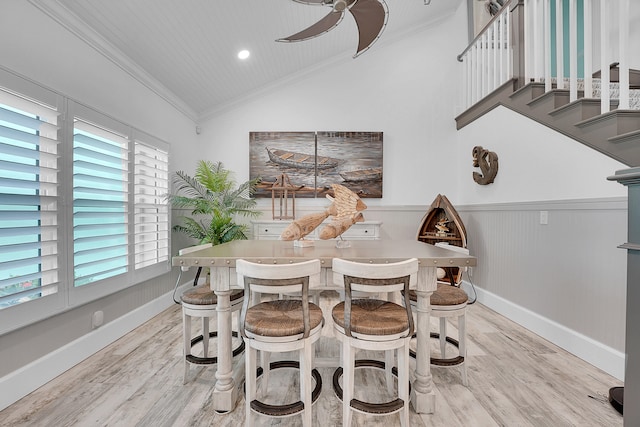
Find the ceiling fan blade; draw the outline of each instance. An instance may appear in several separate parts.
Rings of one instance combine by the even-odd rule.
[[[306,40],[319,36],[329,31],[334,28],[340,23],[344,16],[344,12],[338,12],[332,11],[319,21],[307,28],[297,33],[285,38],[277,39],[278,42],[294,42]]]
[[[388,14],[388,9],[384,0],[357,0],[353,6],[349,9],[355,20],[358,28],[359,36],[358,48],[354,58],[358,56],[369,48],[381,35],[386,25]]]
[[[310,5],[325,5],[324,0],[292,0],[295,2]]]

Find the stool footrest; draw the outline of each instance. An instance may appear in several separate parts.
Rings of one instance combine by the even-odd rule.
[[[201,357],[188,354],[185,358],[187,362],[197,365],[217,364],[218,359],[217,356],[211,357]],[[245,345],[244,341],[241,336],[241,342],[233,351],[233,357],[237,356],[245,350]],[[191,339],[191,347],[204,340],[203,335],[199,335]],[[209,338],[213,338],[217,337],[217,331],[209,332]],[[238,337],[238,333],[234,330],[231,335],[234,337]]]
[[[274,405],[265,403],[255,399],[250,404],[252,410],[261,414],[269,416],[287,416],[296,414],[304,410],[304,404],[301,400],[290,404],[280,405]],[[322,385],[322,379],[317,369],[313,369],[311,373],[314,379],[316,384],[312,392],[312,403],[315,403],[321,393]],[[300,365],[298,361],[283,360],[283,361],[270,362],[270,370],[281,368],[294,368],[299,369]],[[257,367],[257,377],[260,377],[263,373],[263,367]]]
[[[431,357],[429,362],[433,365],[440,366],[455,366],[463,363],[465,358],[461,356],[457,356],[452,358],[437,358]],[[459,347],[459,342],[455,339],[447,336],[446,341],[456,347]],[[439,339],[440,335],[441,334],[437,333],[431,332],[429,337]],[[412,358],[416,359],[416,352],[410,349],[409,353]]]
[[[397,398],[391,401],[382,403],[372,403],[366,402],[356,399],[351,399],[350,406],[357,411],[372,414],[376,414],[380,415],[385,414],[390,414],[398,411],[404,407],[405,403],[402,399]],[[385,362],[379,360],[367,359],[357,359],[355,362],[355,368],[367,367],[385,370]],[[334,371],[333,380],[333,385],[334,391],[339,400],[343,400],[343,390],[339,383],[339,380],[343,373],[343,367],[339,367]],[[392,367],[392,374],[397,377],[397,367]],[[411,388],[411,384],[409,384],[410,390]]]

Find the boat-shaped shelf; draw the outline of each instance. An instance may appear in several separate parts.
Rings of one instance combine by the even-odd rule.
[[[417,236],[417,240],[434,245],[440,242],[444,242],[453,245],[466,248],[467,244],[466,230],[460,217],[455,209],[446,196],[439,194],[434,200],[421,222],[421,225]],[[450,267],[451,273],[458,284],[462,279],[462,270],[456,267]]]

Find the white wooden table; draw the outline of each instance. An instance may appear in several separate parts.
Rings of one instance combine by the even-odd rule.
[[[475,266],[477,258],[413,240],[379,240],[351,241],[350,248],[336,248],[336,241],[316,241],[314,246],[302,248],[292,246],[294,242],[263,240],[242,240],[227,243],[173,258],[172,265],[183,267],[209,267],[211,271],[211,287],[218,297],[218,362],[213,399],[214,409],[219,412],[233,411],[237,399],[238,385],[242,379],[243,370],[236,370],[235,378],[232,363],[232,324],[229,295],[236,286],[235,261],[241,259],[259,263],[277,264],[298,262],[310,259],[320,259],[322,267],[321,287],[336,289],[332,282],[331,266],[333,257],[367,263],[381,263],[394,262],[416,257],[420,264],[416,289],[418,297],[417,312],[417,336],[415,380],[412,384],[411,399],[415,411],[419,413],[433,413],[435,409],[435,396],[430,369],[429,336],[430,296],[437,287],[436,267],[459,266]]]

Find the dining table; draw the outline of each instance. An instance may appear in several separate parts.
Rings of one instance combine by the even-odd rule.
[[[416,362],[410,397],[414,410],[419,413],[433,413],[435,409],[435,394],[430,367],[429,340],[430,295],[437,289],[437,269],[445,267],[474,267],[477,262],[476,257],[415,240],[363,240],[359,241],[325,240],[313,241],[310,246],[296,246],[293,241],[271,240],[236,240],[172,258],[172,265],[177,268],[206,267],[210,269],[210,286],[217,296],[218,361],[213,396],[214,409],[220,413],[232,411],[235,407],[244,373],[243,369],[233,370],[232,341],[232,321],[230,296],[234,289],[243,287],[237,283],[235,264],[238,259],[267,264],[289,264],[318,258],[322,266],[319,289],[339,290],[341,285],[333,283],[332,260],[338,258],[365,263],[391,263],[413,258],[418,259],[419,267],[415,288],[417,294],[416,319]]]

